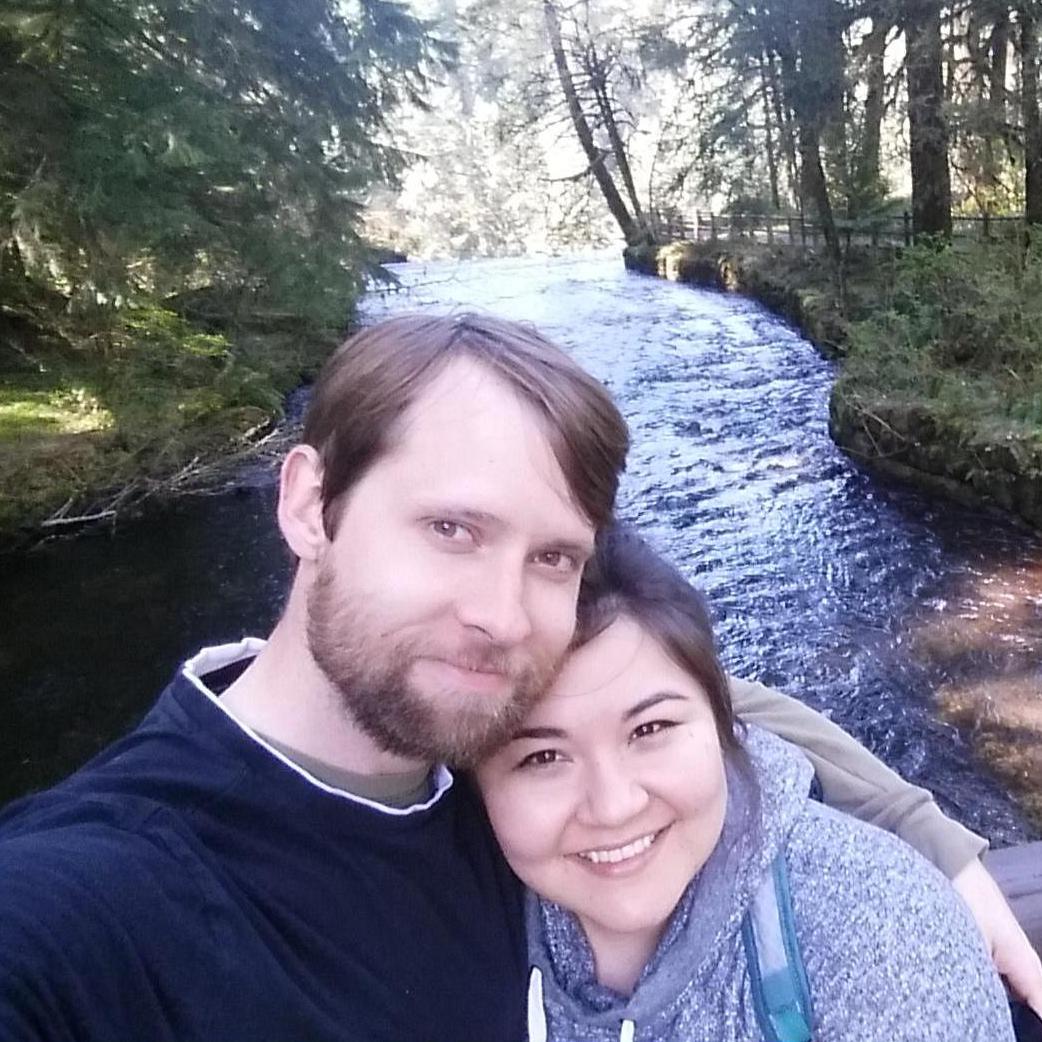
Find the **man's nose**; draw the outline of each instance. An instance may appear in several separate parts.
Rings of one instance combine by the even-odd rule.
[[[483,631],[494,643],[507,647],[516,646],[528,638],[532,631],[532,623],[526,602],[525,575],[523,566],[503,564],[498,567],[486,569],[471,577],[471,582],[459,598],[458,616],[465,626]]]
[[[622,756],[616,752],[591,766],[587,773],[583,815],[585,824],[597,827],[616,827],[624,825],[642,813],[650,801],[648,791],[636,773],[625,764]]]

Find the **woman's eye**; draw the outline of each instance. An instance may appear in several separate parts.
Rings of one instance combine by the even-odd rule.
[[[657,720],[644,723],[635,728],[631,737],[637,739],[648,737],[662,732],[674,726],[675,722],[662,720]]]
[[[558,751],[554,749],[543,749],[529,754],[522,759],[518,765],[519,768],[528,768],[548,766],[560,761],[561,757]]]

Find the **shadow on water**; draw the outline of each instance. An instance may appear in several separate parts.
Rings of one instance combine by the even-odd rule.
[[[246,633],[264,634],[275,620],[290,569],[285,549],[272,523],[273,485],[268,485],[180,501],[161,517],[134,524],[112,534],[105,532],[50,544],[21,559],[4,561],[0,581],[0,672],[4,722],[0,735],[0,802],[57,780],[140,719],[182,659],[200,645],[238,639]]]
[[[934,789],[946,810],[998,842],[1020,841],[1038,834],[1008,790],[1038,754],[1042,681],[1042,542],[1001,517],[952,505],[871,477],[846,460],[827,437],[826,414],[832,367],[788,326],[747,301],[626,274],[615,256],[401,265],[402,290],[369,300],[371,318],[413,308],[480,308],[536,323],[564,344],[614,391],[633,430],[634,443],[620,509],[708,592],[728,667],[798,694],[848,728],[909,778]],[[49,782],[80,762],[143,713],[179,659],[204,643],[264,632],[275,618],[289,567],[271,521],[271,479],[256,476],[238,493],[184,502],[162,518],[107,536],[56,544],[11,565],[0,579],[0,685],[4,702],[0,799]],[[1001,782],[980,758],[983,751],[1005,772]]]

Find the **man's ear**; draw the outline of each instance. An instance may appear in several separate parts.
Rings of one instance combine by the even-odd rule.
[[[281,467],[277,517],[282,534],[291,551],[302,561],[313,561],[317,560],[328,541],[324,529],[321,493],[322,479],[322,466],[318,453],[312,446],[300,444],[293,447],[288,453]]]

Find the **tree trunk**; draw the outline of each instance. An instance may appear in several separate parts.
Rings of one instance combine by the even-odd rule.
[[[813,208],[820,222],[829,258],[836,276],[842,281],[842,255],[821,156],[822,136],[834,126],[836,117],[842,113],[842,78],[832,63],[835,56],[834,47],[841,39],[835,5],[804,1],[793,9],[795,28],[788,41],[781,42],[780,56],[786,91],[796,120],[800,163],[800,194],[804,209]]]
[[[634,221],[604,162],[604,154],[594,141],[592,131],[580,104],[564,50],[559,18],[552,0],[543,0],[544,20],[558,76],[575,132],[609,210],[622,232],[627,244],[634,245],[640,242],[643,237],[639,227]]]
[[[786,161],[790,192],[793,197],[799,197],[799,179],[794,127],[791,110],[783,94],[773,56],[769,63],[770,75],[770,90],[775,118],[775,123],[779,130],[782,151]]]
[[[1028,225],[1042,225],[1042,122],[1040,118],[1039,99],[1038,23],[1034,10],[1026,3],[1019,9],[1020,39],[1021,88],[1024,126],[1025,180],[1025,220]]]
[[[801,121],[799,131],[801,170],[801,194],[805,207],[812,206],[820,221],[828,255],[835,271],[840,273],[842,266],[842,254],[831,205],[827,184],[821,159],[820,140],[816,127]]]
[[[625,146],[618,128],[613,107],[609,96],[605,71],[595,49],[591,48],[590,62],[587,70],[602,119],[617,166],[632,207],[635,220],[638,225],[644,226],[643,214]]]
[[[1008,13],[1003,11],[990,34],[989,99],[997,119],[1002,127],[1005,128],[1007,107],[1006,89],[1009,31],[1010,25]]]
[[[801,72],[797,67],[794,52],[781,54],[782,70],[793,101],[794,116],[797,127],[800,167],[799,194],[802,210],[815,212],[820,220],[828,254],[837,275],[842,271],[842,256],[821,158],[820,129],[812,101],[807,95],[807,85],[800,80]]]
[[[947,150],[948,138],[943,109],[944,87],[943,83],[940,4],[933,0],[912,0],[906,12],[904,26],[907,47],[906,62],[911,173],[913,233],[917,236],[928,235],[951,236],[951,186]]]
[[[992,29],[989,38],[987,117],[982,166],[982,180],[985,186],[993,190],[999,186],[1001,175],[1000,143],[1008,139],[1006,81],[1009,32],[1009,12],[1002,11]]]
[[[866,92],[862,138],[860,148],[858,179],[861,185],[868,189],[879,184],[881,167],[880,162],[881,126],[885,108],[885,66],[884,61],[886,41],[891,27],[889,22],[874,21],[872,29],[864,44],[866,64]]]
[[[766,63],[761,59],[760,66],[760,88],[764,117],[765,145],[772,207],[776,211],[781,209],[779,188],[778,167],[778,161],[772,129],[772,114],[768,86]],[[779,127],[779,133],[784,132]]]

